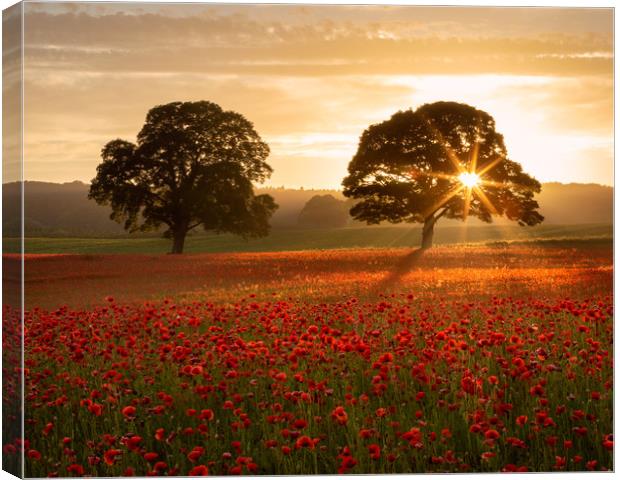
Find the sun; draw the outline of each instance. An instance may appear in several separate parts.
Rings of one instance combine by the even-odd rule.
[[[481,180],[477,173],[471,172],[464,172],[457,176],[458,178],[463,185],[469,188],[475,187],[479,184]]]

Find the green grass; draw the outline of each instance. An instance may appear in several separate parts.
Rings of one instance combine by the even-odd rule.
[[[377,227],[356,227],[337,229],[275,229],[265,238],[245,240],[229,234],[217,235],[204,234],[187,237],[185,252],[189,253],[212,252],[248,252],[375,247],[379,248],[394,247],[416,247],[420,244],[421,231],[420,227],[381,226]],[[611,239],[613,232],[612,224],[589,224],[587,225],[546,225],[534,227],[505,226],[493,225],[486,226],[438,227],[435,233],[435,244],[441,244],[500,242],[515,242],[542,240],[575,239]],[[67,238],[37,237],[25,239],[26,253],[77,253],[81,254],[96,253],[143,253],[152,254],[169,252],[170,241],[162,238]],[[18,252],[19,240],[14,237],[3,240],[3,249],[5,253]]]

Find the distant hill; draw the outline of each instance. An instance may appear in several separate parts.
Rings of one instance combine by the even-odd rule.
[[[613,188],[596,184],[577,184],[545,183],[542,187],[542,191],[537,197],[541,212],[545,217],[545,223],[558,224],[609,223],[613,224]]]
[[[27,236],[72,236],[79,237],[102,236],[120,236],[126,234],[120,225],[109,219],[110,208],[100,206],[87,198],[88,185],[77,181],[64,184],[28,181],[24,183],[25,193],[25,231]],[[594,184],[573,184],[545,183],[537,199],[541,207],[541,212],[545,217],[544,225],[569,225],[602,223],[613,224],[613,188]],[[294,228],[297,224],[299,214],[308,200],[314,196],[330,194],[339,199],[345,200],[341,192],[334,190],[315,190],[275,188],[257,189],[257,193],[267,193],[272,195],[279,206],[271,221],[274,228]],[[19,201],[19,188],[17,183],[6,183],[2,187],[3,209],[3,225],[4,235],[16,237],[19,233],[18,223],[11,217],[9,207]],[[456,220],[442,220],[440,227],[461,224]],[[498,224],[511,223],[501,219],[496,219]],[[482,224],[473,220],[471,224]]]

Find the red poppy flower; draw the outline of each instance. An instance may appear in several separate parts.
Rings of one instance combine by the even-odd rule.
[[[100,416],[101,415],[103,410],[103,406],[100,404],[96,403],[92,403],[89,407],[88,405],[88,411],[94,415],[96,416]]]
[[[339,424],[341,425],[345,425],[346,424],[348,420],[348,416],[346,412],[342,406],[338,406],[332,411],[331,415],[334,420]]]
[[[415,426],[408,431],[402,434],[402,438],[407,441],[408,441],[411,446],[417,448],[422,448],[422,433],[420,429]]]
[[[523,426],[527,423],[528,419],[528,417],[524,415],[523,415],[516,417],[516,421],[517,425],[522,426]]]
[[[127,418],[132,418],[134,417],[136,413],[136,409],[135,407],[130,405],[123,408],[122,407],[121,414]]]
[[[77,476],[83,476],[85,472],[84,468],[81,465],[77,464],[72,464],[67,467],[67,471],[71,473],[73,473]]]
[[[113,465],[116,461],[116,457],[121,455],[122,453],[120,450],[116,449],[109,449],[111,450],[107,450],[104,454],[104,459],[105,463],[109,465]]]
[[[556,469],[561,469],[565,467],[566,465],[566,457],[556,456],[555,459],[556,461],[554,467]]]
[[[380,459],[381,453],[380,446],[376,444],[372,444],[368,446],[369,454],[370,458],[374,460],[376,460]]]
[[[296,449],[307,448],[313,450],[315,446],[314,442],[310,437],[303,435],[305,436],[300,436],[297,440],[295,444]]]
[[[146,461],[151,462],[155,461],[159,456],[156,452],[148,452],[143,455],[143,456]]]
[[[298,430],[301,430],[307,427],[307,423],[306,420],[302,419],[297,419],[293,424],[294,428]]]
[[[206,409],[202,410],[198,418],[203,420],[205,419],[209,421],[213,420],[214,416],[214,414],[213,410],[209,409]]]
[[[44,436],[45,435],[48,435],[52,430],[54,426],[54,424],[50,422],[48,423],[47,423],[42,432]]]
[[[28,458],[34,460],[39,460],[41,457],[41,453],[36,450],[32,449],[30,450],[28,450],[27,455]]]
[[[188,453],[187,457],[191,462],[195,462],[202,456],[205,451],[204,447],[196,446]]]
[[[191,476],[208,476],[209,472],[208,468],[204,465],[199,465],[194,467],[190,470],[188,475]]]

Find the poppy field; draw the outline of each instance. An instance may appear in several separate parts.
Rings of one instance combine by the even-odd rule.
[[[403,249],[334,250],[330,251],[172,256],[29,256],[26,260],[26,295],[25,334],[25,437],[3,445],[4,458],[26,454],[26,476],[82,476],[460,472],[579,471],[613,469],[613,276],[611,244],[563,244],[436,248],[418,257]],[[5,305],[5,318],[16,313]]]

